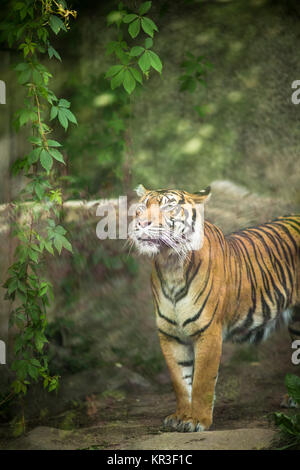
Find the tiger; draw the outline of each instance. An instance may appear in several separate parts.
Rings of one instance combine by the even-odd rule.
[[[149,190],[140,184],[136,190],[139,199],[129,233],[129,238],[140,254],[149,255],[152,259],[151,285],[154,304],[156,322],[161,350],[167,364],[176,398],[176,411],[164,419],[164,427],[181,432],[197,432],[209,429],[212,425],[215,393],[223,342],[229,340],[240,343],[246,341],[257,343],[267,338],[273,330],[291,321],[292,316],[300,314],[300,215],[284,216],[263,224],[225,235],[220,228],[204,219],[204,207],[212,195],[210,187],[195,193],[172,189]]]

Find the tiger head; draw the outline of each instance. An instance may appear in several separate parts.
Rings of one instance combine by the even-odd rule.
[[[185,191],[175,190],[147,190],[144,186],[139,185],[136,190],[137,194],[140,198],[129,232],[129,237],[136,246],[140,253],[152,256],[158,255],[161,251],[167,251],[177,253],[177,255],[184,258],[190,250],[198,250],[202,247],[204,236],[204,204],[210,199],[210,187],[196,193],[189,193]]]

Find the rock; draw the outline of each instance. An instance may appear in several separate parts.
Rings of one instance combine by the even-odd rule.
[[[151,383],[145,378],[139,374],[129,369],[124,367],[122,371],[122,375],[125,379],[126,377],[127,384],[129,387],[134,388],[138,387],[140,388],[147,389],[151,388]]]
[[[149,437],[141,438],[127,443],[122,449],[139,450],[225,450],[256,450],[269,448],[275,435],[275,431],[271,429],[257,428],[241,429],[214,431],[207,431],[196,433],[179,433],[175,432],[167,433],[163,433]]]
[[[132,436],[126,441],[126,445],[116,443],[125,442],[124,438],[125,436],[124,432],[115,436],[114,440],[116,445],[113,446],[114,449],[135,450],[245,450],[256,450],[269,448],[275,435],[275,431],[271,429],[259,428],[244,428],[240,429],[216,431],[206,431],[198,433],[189,433],[165,432],[151,436],[147,435],[137,438]],[[98,448],[110,448],[104,441],[105,437],[113,433],[114,429],[110,426],[104,427],[95,426],[73,431],[41,426],[32,430],[26,435],[12,441],[4,448],[8,450],[70,450],[90,448],[95,445]],[[115,426],[122,428],[122,423],[115,423]],[[137,426],[129,423],[129,428],[134,428]],[[134,430],[136,435],[137,429]]]
[[[36,428],[31,431],[26,435],[14,440],[10,442],[6,448],[8,450],[71,450],[79,446],[80,440],[74,448],[74,436],[77,432],[63,430],[44,426],[41,426]]]

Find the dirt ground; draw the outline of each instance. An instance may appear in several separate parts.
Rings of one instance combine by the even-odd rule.
[[[115,387],[97,394],[97,382],[84,383],[86,395],[75,399],[76,391],[76,382],[72,401],[59,413],[36,417],[28,421],[27,434],[14,438],[0,438],[0,449],[156,449],[256,449],[275,448],[278,435],[273,423],[272,413],[280,410],[281,399],[284,393],[284,377],[287,372],[296,372],[290,361],[291,353],[287,331],[280,331],[264,344],[258,347],[225,344],[217,388],[217,397],[214,414],[214,423],[210,431],[199,433],[187,433],[167,432],[162,426],[162,420],[168,414],[174,411],[175,399],[166,369],[156,377],[156,383],[151,383],[133,372],[128,370],[121,374],[122,368],[116,366],[116,375],[119,375],[119,383],[115,382]],[[62,402],[64,394],[73,395],[68,388],[73,386],[71,382],[62,387]],[[4,427],[0,433],[4,436]]]

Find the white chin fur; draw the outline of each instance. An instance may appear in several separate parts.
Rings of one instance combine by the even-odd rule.
[[[159,254],[159,248],[155,246],[152,246],[144,244],[137,244],[137,247],[140,254],[144,254],[150,256],[154,256],[158,254]]]

